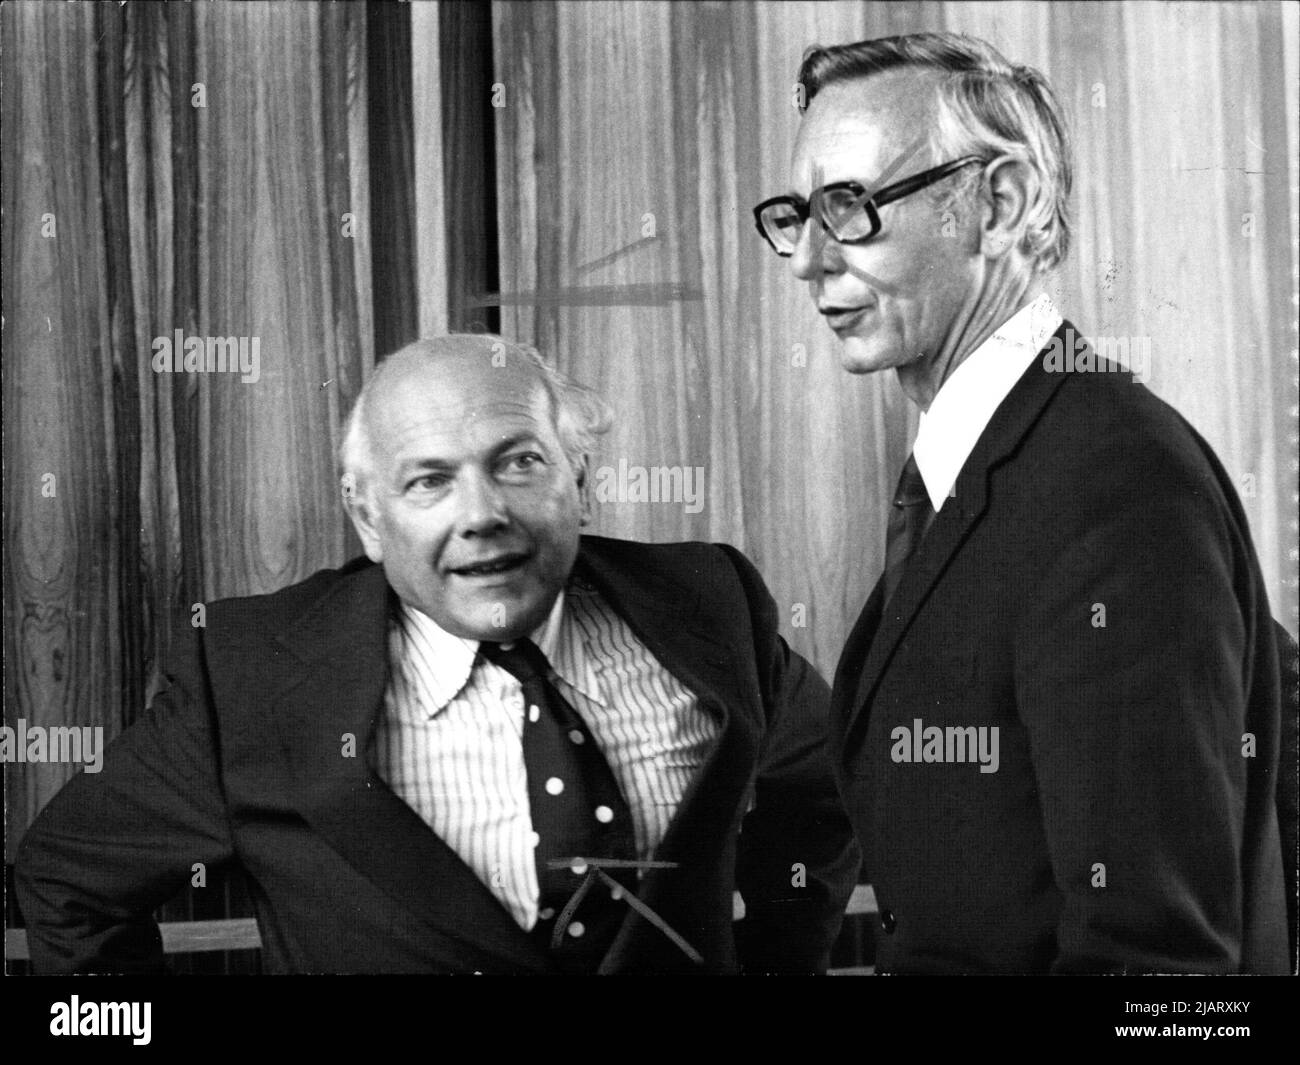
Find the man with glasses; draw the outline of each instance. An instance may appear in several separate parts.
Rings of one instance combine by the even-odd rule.
[[[1066,125],[1046,79],[977,40],[952,34],[921,34],[810,50],[798,76],[806,105],[794,152],[789,190],[754,209],[759,232],[807,286],[818,311],[842,342],[841,363],[852,374],[894,370],[922,416],[888,519],[885,570],[849,637],[833,685],[831,735],[833,763],[880,905],[879,968],[891,972],[1286,971],[1281,853],[1274,802],[1279,724],[1278,659],[1263,580],[1234,486],[1207,444],[1180,416],[1121,368],[1096,357],[1045,294],[1045,280],[1069,250],[1071,165]]]

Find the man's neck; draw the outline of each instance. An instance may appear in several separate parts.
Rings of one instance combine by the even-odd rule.
[[[1003,271],[996,271],[986,278],[986,283],[973,293],[959,310],[936,356],[900,366],[896,370],[902,391],[923,411],[927,411],[943,384],[961,364],[1003,324],[1044,292],[1041,277],[1032,271],[1020,277],[999,276]]]

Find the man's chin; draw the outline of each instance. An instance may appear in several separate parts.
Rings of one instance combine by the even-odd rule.
[[[877,338],[866,338],[850,335],[841,339],[840,360],[843,369],[852,374],[869,374],[896,367],[902,360]]]

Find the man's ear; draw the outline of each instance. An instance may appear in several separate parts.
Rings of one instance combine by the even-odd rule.
[[[1040,184],[1038,175],[1026,160],[1014,155],[1002,155],[986,166],[985,208],[981,216],[980,251],[987,259],[999,259],[1020,247],[1031,210],[1038,198]]]
[[[344,507],[356,530],[368,558],[377,564],[383,561],[382,543],[377,527],[376,516],[370,502],[369,495],[361,490],[353,474],[345,474],[341,481],[341,494]]]
[[[588,454],[583,454],[575,465],[574,470],[580,505],[580,526],[584,527],[591,523],[592,513],[589,474],[589,458]]]

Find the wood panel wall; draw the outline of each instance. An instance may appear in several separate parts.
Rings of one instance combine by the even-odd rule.
[[[1295,249],[1295,199],[1294,56],[1283,52],[1290,9],[1278,4],[1008,3],[589,3],[494,2],[495,70],[507,103],[496,112],[503,330],[538,347],[612,400],[621,417],[596,462],[612,470],[673,466],[704,468],[704,507],[616,498],[598,506],[596,532],[649,540],[704,539],[736,543],[758,564],[773,590],[791,643],[830,676],[849,628],[883,568],[886,504],[915,435],[915,413],[890,377],[851,377],[838,367],[837,341],[817,318],[805,289],[753,231],[751,205],[783,189],[799,116],[792,102],[795,76],[805,47],[922,30],[974,32],[1050,77],[1077,130],[1077,229],[1071,258],[1052,286],[1058,307],[1089,334],[1146,337],[1153,353],[1149,383],[1207,436],[1241,489],[1277,617],[1296,631]]]
[[[376,333],[407,339],[415,321],[412,297],[408,333],[372,309],[366,7],[352,4],[3,4],[3,169],[5,722],[104,727],[109,738],[134,717],[157,686],[170,623],[211,598],[269,592],[358,553],[358,546],[338,503],[334,457],[342,417],[374,361]],[[260,376],[246,384],[239,374],[153,372],[154,339],[182,335],[258,338]],[[77,766],[6,765],[7,859],[26,824]],[[381,279],[385,291],[415,290],[410,266],[396,266]]]

